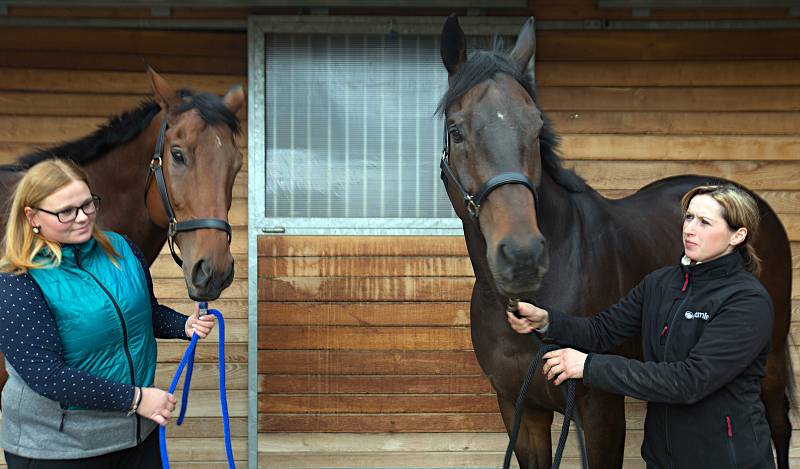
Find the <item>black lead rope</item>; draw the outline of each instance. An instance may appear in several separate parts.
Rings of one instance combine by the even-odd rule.
[[[551,344],[549,345],[542,345],[529,365],[526,376],[517,398],[515,408],[515,417],[509,442],[504,458],[503,469],[509,469],[511,458],[519,433],[526,395],[534,374],[540,367],[543,355],[550,351],[560,349],[558,345]],[[555,456],[552,465],[552,469],[557,469],[560,465],[569,432],[570,420],[574,420],[582,457],[582,468],[587,469],[586,453],[582,430],[577,415],[573,418],[575,406],[575,396],[576,386],[574,378],[566,380],[564,419]]]

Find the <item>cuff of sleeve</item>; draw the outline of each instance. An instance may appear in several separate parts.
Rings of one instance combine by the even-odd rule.
[[[561,321],[563,313],[559,311],[552,308],[546,307],[542,307],[548,311],[548,323],[542,330],[542,334],[545,334],[546,338],[557,340],[559,336],[559,330],[561,325]]]
[[[113,395],[116,396],[110,400],[111,405],[113,410],[121,411],[125,412],[130,410],[135,394],[135,387],[131,385],[119,383],[114,384],[119,391]],[[114,389],[113,385],[110,389]]]
[[[583,380],[585,386],[592,387],[591,372],[591,366],[592,360],[596,354],[593,353],[589,353],[586,358],[584,363],[583,374]]]

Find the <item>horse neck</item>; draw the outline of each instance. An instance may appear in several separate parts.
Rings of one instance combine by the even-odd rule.
[[[641,218],[625,204],[613,203],[588,186],[582,192],[571,192],[548,177],[544,176],[541,196],[542,208],[537,222],[547,241],[551,265],[536,300],[575,314],[590,314],[596,312],[599,305],[609,305],[614,303],[631,288],[635,279],[647,273],[649,269],[641,270],[635,266],[647,264],[640,259],[652,255],[645,242],[646,232],[636,234],[637,226],[629,221]]]
[[[117,146],[85,163],[83,167],[87,172],[94,191],[102,197],[102,208],[98,222],[102,227],[128,236],[143,252],[148,262],[152,264],[166,241],[166,230],[154,224],[151,220],[144,200],[145,188],[150,162],[159,128],[160,119],[157,115],[147,128],[132,140]]]

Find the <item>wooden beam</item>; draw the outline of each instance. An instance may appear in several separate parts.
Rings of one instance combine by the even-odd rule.
[[[258,373],[275,374],[298,374],[383,375],[413,375],[422,374],[447,375],[468,375],[483,374],[472,351],[341,351],[319,350],[260,350],[258,354]]]
[[[287,1],[281,0],[76,0],[70,4],[77,6],[112,6],[179,7],[249,8],[262,7],[367,7],[418,8],[431,6],[430,0],[291,0]],[[527,8],[527,0],[437,0],[436,7],[461,8]],[[19,5],[24,6],[39,5],[46,6],[54,4],[52,0],[4,0],[4,5],[14,6]]]

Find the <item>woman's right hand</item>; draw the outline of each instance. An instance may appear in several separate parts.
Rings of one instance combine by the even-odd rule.
[[[549,315],[547,311],[532,304],[523,302],[518,302],[518,311],[519,317],[510,312],[506,312],[508,321],[511,326],[517,333],[524,334],[528,334],[537,329],[543,328],[549,324]]]
[[[152,387],[148,388],[142,388],[142,395],[140,404],[136,411],[137,414],[153,421],[160,425],[165,426],[172,413],[176,408],[177,400],[172,394],[158,388]]]

